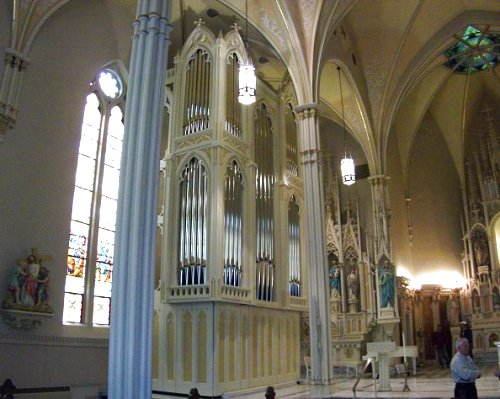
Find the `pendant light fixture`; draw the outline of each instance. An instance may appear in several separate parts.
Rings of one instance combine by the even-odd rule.
[[[244,41],[247,58],[248,62],[241,62],[239,69],[239,91],[238,100],[241,104],[248,105],[253,104],[256,100],[256,82],[255,69],[252,63],[248,49],[248,5],[247,0],[245,2],[245,37]]]
[[[354,161],[351,155],[347,151],[347,136],[345,123],[344,108],[343,95],[341,77],[341,68],[337,67],[338,72],[339,76],[339,80],[341,100],[342,118],[343,125],[344,145],[344,157],[341,161],[341,168],[342,180],[343,184],[347,185],[351,185],[355,183],[355,168]]]

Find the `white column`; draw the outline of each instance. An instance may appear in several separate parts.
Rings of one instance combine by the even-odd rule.
[[[118,205],[111,321],[108,388],[108,397],[112,399],[123,399],[152,398],[152,324],[153,314],[155,234],[157,218],[157,211],[161,129],[163,112],[163,102],[170,28],[168,24],[171,7],[171,0],[138,0],[137,17],[134,26],[125,117],[125,132]]]
[[[299,123],[298,128],[299,132],[305,197],[307,228],[307,251],[309,275],[309,295],[311,354],[311,382],[318,384],[327,384],[332,380],[333,372],[331,361],[331,346],[328,271],[326,252],[326,239],[324,193],[321,166],[319,155],[320,142],[319,135],[319,128],[316,103],[297,107]]]
[[[13,49],[7,48],[5,50],[5,66],[0,88],[0,144],[5,138],[7,130],[15,126],[17,115],[20,89],[24,71],[29,63],[29,59],[22,53]]]

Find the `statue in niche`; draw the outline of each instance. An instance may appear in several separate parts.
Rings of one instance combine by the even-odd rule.
[[[487,238],[484,233],[480,233],[475,241],[473,246],[475,259],[478,266],[489,265],[489,249],[488,245]]]
[[[500,292],[497,286],[493,290],[493,306],[495,311],[500,311]]]
[[[447,316],[451,326],[457,326],[459,325],[460,313],[460,304],[458,298],[453,296],[454,295],[450,295],[447,304]]]
[[[329,276],[330,290],[330,294],[332,298],[340,298],[341,292],[341,287],[340,268],[336,261],[333,261],[329,268]]]
[[[52,313],[52,309],[48,303],[49,270],[41,265],[42,259],[47,259],[50,257],[36,257],[36,251],[32,251],[34,252],[25,259],[20,259],[11,274],[9,279],[8,292],[7,298],[2,302],[2,308],[7,309],[35,312]]]
[[[380,288],[380,292],[381,308],[394,307],[394,268],[388,260],[384,260],[383,265],[379,266],[378,273]]]
[[[350,300],[354,300],[358,298],[359,296],[359,281],[358,277],[357,268],[353,265],[350,269],[349,273],[347,277],[348,297]]]

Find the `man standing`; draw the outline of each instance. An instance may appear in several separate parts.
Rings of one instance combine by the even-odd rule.
[[[446,335],[442,325],[439,324],[437,330],[433,333],[432,337],[434,345],[435,345],[438,358],[439,365],[443,367],[444,366],[449,367],[450,360],[448,355]]]
[[[472,358],[468,355],[469,351],[469,341],[465,338],[459,338],[456,342],[456,347],[457,351],[452,360],[450,366],[452,379],[455,382],[454,399],[478,399],[476,386],[475,385],[475,380],[481,376],[479,369],[475,364]]]

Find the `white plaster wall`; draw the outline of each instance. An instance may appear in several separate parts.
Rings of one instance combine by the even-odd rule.
[[[118,59],[128,66],[131,41],[133,15],[126,9],[114,5],[112,1],[94,0],[73,0],[52,15],[41,29],[28,55],[32,62],[25,73],[20,95],[20,110],[16,127],[8,132],[5,142],[0,147],[0,301],[6,296],[8,276],[17,260],[28,255],[32,247],[37,247],[40,255],[49,254],[54,258],[45,263],[51,277],[49,301],[56,315],[34,332],[22,335],[0,321],[0,379],[11,377],[18,387],[100,383],[107,381],[107,347],[92,341],[80,341],[84,337],[107,338],[108,328],[62,326],[62,320],[66,257],[73,189],[83,107],[88,85],[98,69],[106,63]],[[62,341],[57,344],[30,343],[28,338],[33,335],[50,341],[55,337],[76,337],[76,341]],[[8,8],[2,1],[0,7],[0,22],[9,18],[5,14]],[[0,45],[4,44],[4,24],[0,23]]]
[[[415,236],[413,250],[413,265],[415,274],[440,270],[463,272],[460,259],[460,253],[463,249],[460,239],[460,215],[462,203],[459,179],[452,161],[451,156],[440,131],[432,117],[427,113],[422,122],[421,127],[417,135],[410,167],[410,188],[412,216]]]

